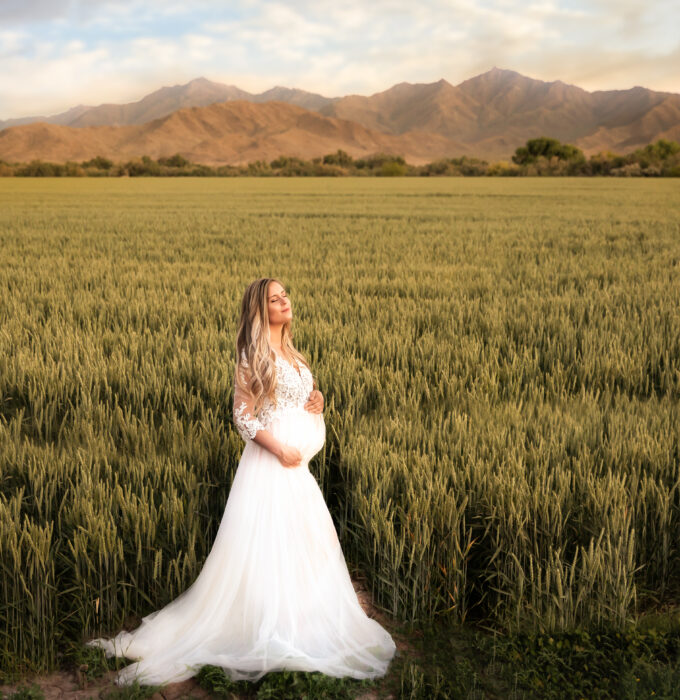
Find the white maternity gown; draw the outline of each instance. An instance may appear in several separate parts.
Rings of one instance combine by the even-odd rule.
[[[303,409],[313,386],[312,375],[304,365],[298,369],[276,352],[277,407],[268,398],[258,417],[254,418],[250,396],[234,386],[233,422],[245,443],[214,543],[195,582],[163,608],[146,616],[133,632],[122,631],[112,639],[97,638],[86,644],[104,648],[107,657],[122,656],[135,661],[120,670],[114,682],[119,686],[130,685],[136,680],[147,686],[182,681],[195,675],[204,664],[222,667],[231,680],[256,681],[268,672],[283,670],[318,671],[330,676],[371,679],[384,676],[397,648],[389,632],[363,611],[353,587],[332,518],[315,477],[309,470],[309,460],[324,446],[326,430],[323,415]],[[303,463],[286,469],[272,453],[252,440],[258,430],[266,429],[284,443],[299,448]],[[240,367],[249,367],[243,352]]]

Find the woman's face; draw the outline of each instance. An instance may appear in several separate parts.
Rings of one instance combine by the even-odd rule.
[[[284,288],[277,282],[274,281],[269,284],[268,291],[268,306],[269,324],[274,325],[286,323],[292,318],[292,309],[290,301]]]

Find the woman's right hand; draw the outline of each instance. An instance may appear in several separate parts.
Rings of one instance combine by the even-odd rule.
[[[300,465],[302,458],[302,454],[297,448],[287,445],[281,445],[277,456],[282,465],[287,468],[296,467]]]

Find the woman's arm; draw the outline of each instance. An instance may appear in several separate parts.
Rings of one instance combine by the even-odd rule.
[[[284,467],[293,467],[299,464],[302,456],[298,449],[287,445],[278,440],[271,432],[265,429],[261,421],[254,416],[254,400],[250,393],[243,389],[234,380],[234,398],[232,415],[234,425],[245,442],[252,440],[266,449],[276,456]],[[249,371],[247,362],[242,361],[239,370],[246,386],[249,380]]]
[[[263,424],[254,414],[254,401],[251,395],[234,382],[234,398],[232,415],[234,425],[242,438],[246,442],[253,440],[277,456],[280,455],[281,442],[265,429]],[[248,370],[241,368],[241,375],[245,382],[249,380]]]
[[[301,455],[298,449],[287,445],[278,440],[271,432],[265,429],[261,421],[254,416],[254,399],[248,392],[242,389],[234,381],[234,399],[232,415],[234,424],[240,435],[246,443],[250,440],[262,446],[276,456],[284,467],[293,467],[299,464],[301,460]],[[242,367],[240,371],[245,383],[249,381],[249,370]]]

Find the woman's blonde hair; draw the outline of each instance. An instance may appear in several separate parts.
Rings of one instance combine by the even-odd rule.
[[[277,278],[260,278],[250,283],[244,293],[241,304],[241,312],[236,341],[236,357],[235,380],[240,388],[247,391],[254,399],[254,411],[257,416],[266,396],[276,405],[275,390],[277,378],[276,371],[276,355],[270,344],[268,309],[268,290],[271,282],[276,282],[284,286]],[[305,358],[293,345],[290,320],[282,326],[282,341],[281,346],[282,354],[288,358],[303,364],[312,372]],[[248,364],[245,370],[242,360],[243,353]]]

